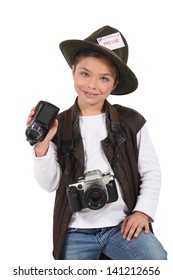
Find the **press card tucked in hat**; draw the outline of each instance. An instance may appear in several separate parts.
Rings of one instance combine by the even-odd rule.
[[[127,42],[125,38],[120,31],[112,27],[108,26],[104,26],[93,33],[89,36],[83,40],[72,39],[63,41],[60,44],[60,48],[66,60],[70,67],[72,67],[74,61],[75,55],[81,51],[95,51],[101,53],[112,61],[118,69],[120,76],[119,82],[117,86],[110,94],[117,95],[123,95],[128,94],[136,90],[138,85],[138,81],[135,75],[132,71],[127,65],[128,55],[128,46]]]

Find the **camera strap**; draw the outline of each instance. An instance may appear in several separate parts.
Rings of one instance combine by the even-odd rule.
[[[72,128],[73,111],[73,106],[66,110],[64,117],[63,130],[63,137],[62,148],[62,152],[65,154],[69,154],[69,152],[73,149],[73,145]]]
[[[117,108],[116,108],[108,102],[107,103],[108,108],[110,115],[110,123],[111,129],[114,134],[114,137],[116,142],[115,144],[119,146],[119,145],[125,141],[125,139],[121,136],[120,131],[120,123],[119,116]]]
[[[109,113],[110,117],[110,127],[113,133],[113,138],[115,151],[114,158],[114,176],[116,176],[118,160],[118,152],[120,144],[122,144],[125,140],[120,133],[120,123],[119,116],[117,108],[116,108],[108,102],[106,102],[107,109]]]
[[[64,115],[64,119],[62,133],[63,138],[62,143],[62,151],[65,155],[65,167],[64,171],[65,177],[65,183],[66,187],[68,186],[69,182],[69,176],[70,172],[69,167],[69,161],[70,153],[73,148],[73,144],[72,127],[73,113],[74,105],[67,110],[66,111]]]

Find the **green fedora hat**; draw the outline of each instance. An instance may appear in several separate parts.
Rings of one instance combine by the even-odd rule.
[[[128,45],[126,40],[119,30],[116,29],[107,25],[102,27],[83,40],[78,40],[74,39],[62,41],[59,46],[61,51],[70,67],[72,67],[74,60],[76,54],[81,51],[95,51],[101,53],[108,58],[115,64],[118,69],[120,76],[119,82],[117,86],[111,93],[113,95],[123,95],[128,94],[136,90],[138,85],[138,81],[135,75],[132,71],[127,65],[128,55]]]

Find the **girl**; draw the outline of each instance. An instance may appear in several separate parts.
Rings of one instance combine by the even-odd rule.
[[[167,253],[152,232],[151,224],[154,220],[160,189],[160,169],[157,157],[149,136],[146,125],[146,121],[143,116],[134,110],[120,105],[112,105],[106,100],[110,94],[121,95],[133,92],[138,86],[137,78],[127,65],[128,51],[128,46],[125,38],[118,30],[109,26],[104,26],[96,31],[84,40],[68,40],[61,43],[60,48],[65,58],[72,69],[72,74],[77,97],[73,106],[60,114],[44,140],[35,144],[34,149],[34,174],[39,184],[48,191],[56,191],[54,214],[53,240],[54,244],[53,255],[55,259],[88,260],[96,260],[102,258],[103,254],[110,259],[123,260],[167,260]],[[98,201],[97,209],[92,209],[85,196],[89,188],[94,188],[96,183],[98,192],[89,198],[95,205]],[[114,190],[117,196],[113,198],[104,179],[105,173],[115,180],[110,190]],[[34,107],[28,118],[28,125],[35,113]],[[95,197],[102,196],[105,192],[107,200],[102,204],[103,197]],[[82,190],[78,181],[82,176]],[[98,183],[102,186],[104,191],[100,191]]]

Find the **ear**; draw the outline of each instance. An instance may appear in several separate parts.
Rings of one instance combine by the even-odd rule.
[[[119,82],[119,80],[116,80],[115,82],[112,90],[114,90],[117,86]]]
[[[75,69],[75,66],[73,64],[72,67],[72,76],[74,80]]]

